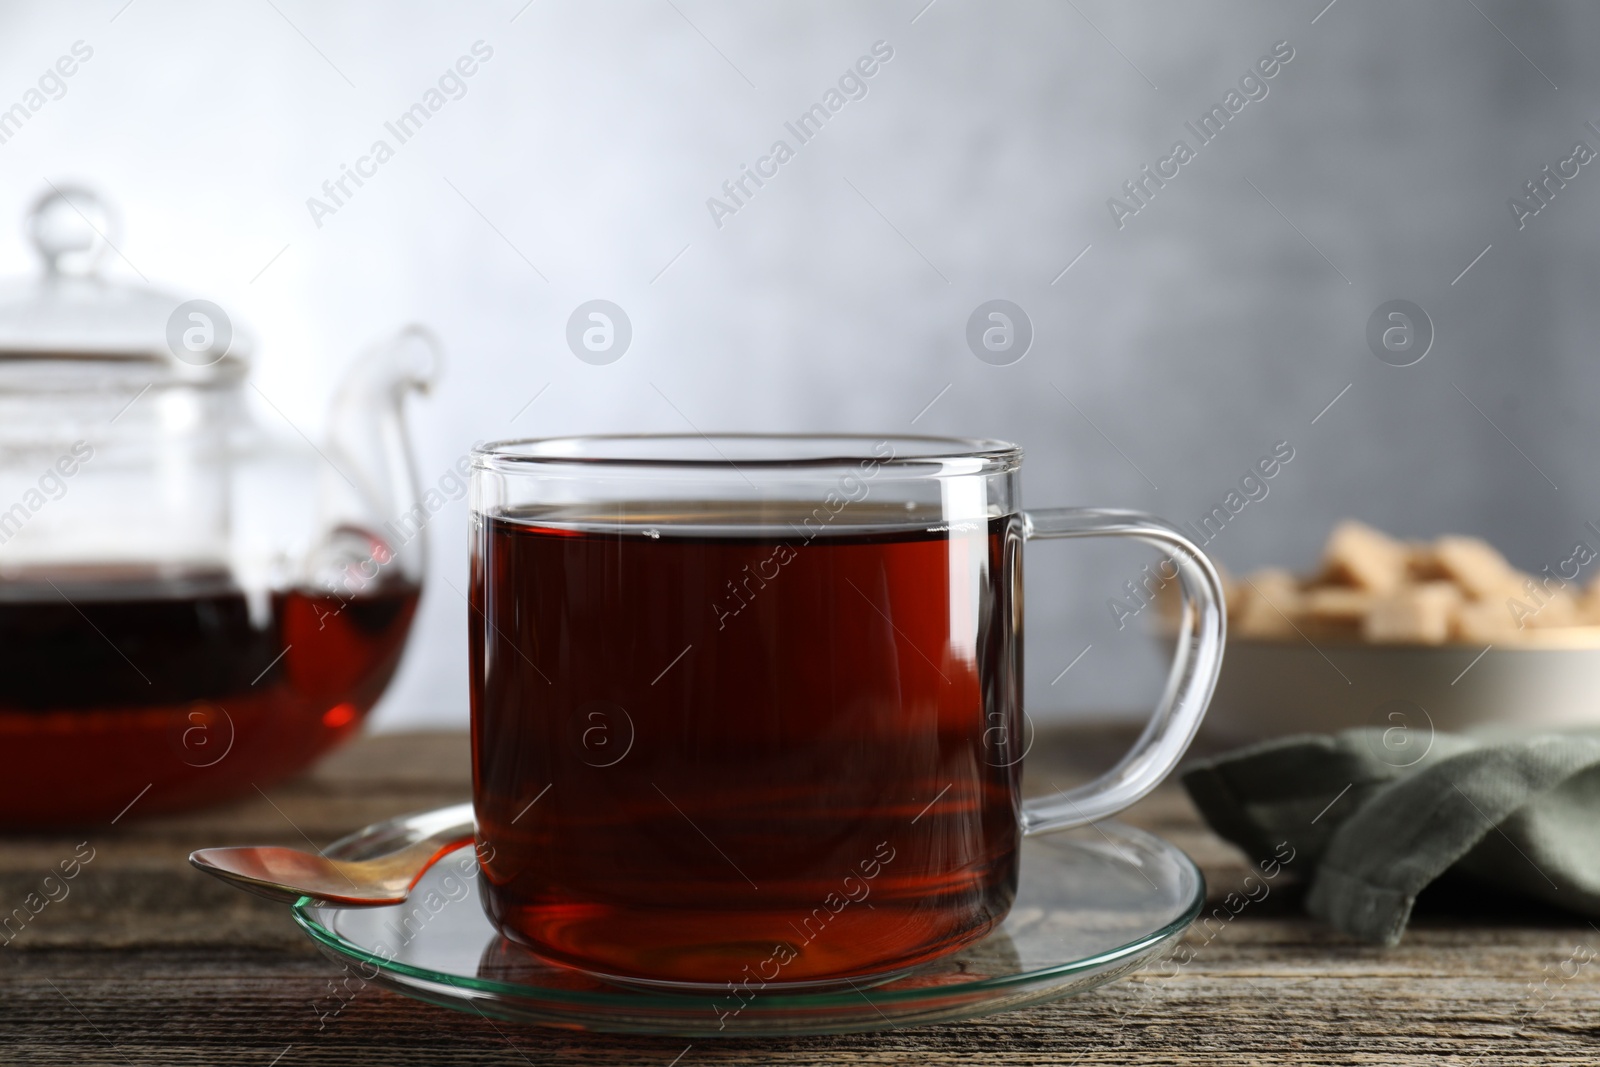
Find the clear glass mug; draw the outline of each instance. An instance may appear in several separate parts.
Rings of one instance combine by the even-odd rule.
[[[471,644],[474,795],[486,911],[501,931],[547,959],[618,979],[677,987],[814,986],[897,972],[978,939],[1004,918],[1016,891],[1020,836],[1100,821],[1143,797],[1173,769],[1199,726],[1220,669],[1225,626],[1217,571],[1194,544],[1164,521],[1123,510],[1020,510],[1020,448],[1003,442],[913,437],[731,435],[591,437],[490,443],[474,452]],[[1133,749],[1101,779],[1055,796],[1022,803],[1022,543],[1033,538],[1131,536],[1169,554],[1182,595],[1175,659],[1160,705]]]

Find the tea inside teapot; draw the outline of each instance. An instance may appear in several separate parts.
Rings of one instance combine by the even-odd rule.
[[[77,574],[41,572],[0,580],[0,736],[5,736],[10,765],[0,805],[9,824],[114,816],[145,785],[162,787],[150,807],[168,808],[209,799],[223,782],[204,772],[215,767],[234,785],[240,770],[262,783],[278,778],[350,731],[377,700],[395,672],[421,588],[405,582],[351,599],[301,588],[271,592],[263,610],[253,611],[246,594],[227,572],[168,573],[128,568]],[[70,749],[67,768],[55,755],[62,745]]]

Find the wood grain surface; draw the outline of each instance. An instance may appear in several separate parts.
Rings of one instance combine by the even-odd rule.
[[[87,841],[94,858],[0,949],[0,1064],[239,1065],[498,1064],[1031,1064],[1600,1064],[1599,933],[1585,920],[1455,888],[1430,892],[1402,946],[1388,950],[1354,943],[1301,915],[1297,890],[1280,877],[1270,895],[1227,922],[1190,929],[1187,965],[1156,968],[1072,1000],[968,1023],[870,1034],[777,1040],[695,1041],[595,1035],[488,1021],[368,987],[324,1025],[315,1006],[340,972],[296,930],[286,908],[237,893],[189,869],[184,857],[197,846],[234,843],[322,844],[375,820],[468,798],[470,773],[464,734],[417,734],[362,738],[302,777],[205,813],[139,820],[137,805],[116,825],[69,834],[0,838],[0,910],[16,908]],[[1204,829],[1180,789],[1169,784],[1131,811],[1125,820],[1161,834],[1193,855],[1206,872],[1213,904],[1240,887],[1248,869],[1238,853]],[[1130,737],[1118,730],[1081,729],[1042,734],[1028,765],[1030,786],[1082,777],[1110,763]]]

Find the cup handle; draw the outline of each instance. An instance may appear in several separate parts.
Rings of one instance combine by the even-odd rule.
[[[1175,656],[1162,697],[1150,721],[1130,751],[1107,773],[1084,785],[1023,804],[1022,831],[1029,835],[1089,824],[1111,816],[1146,796],[1173,770],[1197,732],[1214,689],[1222,662],[1225,627],[1224,598],[1217,570],[1199,548],[1169,523],[1140,512],[1107,509],[1061,508],[1023,513],[1024,538],[1132,537],[1168,553],[1161,566],[1160,577],[1177,579],[1183,600]]]

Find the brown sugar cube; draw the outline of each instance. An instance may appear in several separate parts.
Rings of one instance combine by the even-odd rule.
[[[1413,541],[1407,543],[1407,577],[1409,581],[1418,583],[1427,581],[1448,580],[1450,577],[1439,563],[1433,544],[1429,542]]]
[[[1533,610],[1533,614],[1523,617],[1528,628],[1547,629],[1578,625],[1581,621],[1578,596],[1570,589],[1559,589],[1545,593],[1541,588],[1542,604],[1526,594],[1518,599]]]
[[[1344,520],[1333,529],[1324,550],[1325,573],[1343,583],[1381,594],[1391,593],[1403,583],[1406,576],[1408,553],[1404,544],[1369,526],[1353,520]]]
[[[1452,582],[1436,581],[1402,589],[1392,595],[1375,600],[1362,622],[1362,635],[1365,640],[1376,643],[1441,644],[1450,637],[1455,610],[1462,600],[1462,593]]]
[[[1547,595],[1539,579],[1532,575],[1513,568],[1507,586],[1488,599],[1498,600],[1504,605],[1510,599],[1516,599],[1531,609],[1537,608],[1537,603],[1531,590],[1538,591],[1540,598]]]
[[[1444,576],[1455,582],[1471,597],[1481,599],[1506,595],[1507,589],[1514,589],[1518,583],[1518,574],[1497,550],[1481,539],[1462,536],[1445,536],[1438,539],[1433,545],[1433,557]]]
[[[1492,644],[1515,640],[1518,634],[1517,624],[1506,603],[1505,597],[1482,600],[1464,601],[1455,608],[1452,631],[1457,640],[1472,643]]]
[[[1235,585],[1230,601],[1230,623],[1238,636],[1261,638],[1281,638],[1294,636],[1294,630],[1289,620],[1299,609],[1300,593],[1292,576],[1284,570],[1268,569],[1255,572]]]
[[[1308,617],[1319,621],[1339,623],[1357,623],[1364,619],[1378,597],[1366,590],[1337,587],[1323,587],[1306,590],[1302,596],[1302,612]]]
[[[1263,599],[1252,597],[1241,610],[1230,634],[1235,637],[1261,639],[1287,639],[1295,636],[1295,630],[1288,616]]]
[[[1288,610],[1288,605],[1297,601],[1300,595],[1298,582],[1290,572],[1281,568],[1263,568],[1252,572],[1236,583],[1236,589],[1242,593],[1247,592],[1254,593],[1264,596]]]

